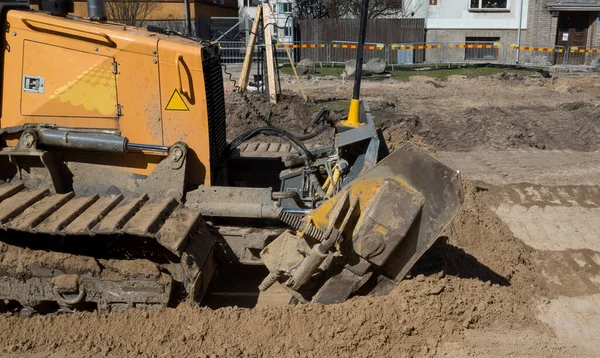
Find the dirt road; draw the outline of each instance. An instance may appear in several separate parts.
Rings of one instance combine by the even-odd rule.
[[[370,101],[378,124],[392,148],[410,139],[436,152],[439,158],[460,171],[465,179],[466,204],[447,231],[392,294],[385,297],[358,297],[339,305],[270,306],[252,309],[229,307],[214,309],[193,307],[184,303],[176,308],[153,311],[130,310],[106,315],[91,313],[21,317],[8,313],[0,314],[0,355],[8,357],[128,356],[311,357],[336,356],[368,357],[435,356],[520,356],[597,357],[600,344],[600,192],[600,78],[591,76],[546,78],[504,74],[491,77],[435,79],[415,76],[408,82],[364,82],[364,98]],[[308,120],[323,104],[332,108],[332,116],[342,116],[352,86],[337,79],[314,79],[304,84],[313,102],[307,106],[292,95],[296,89],[292,78],[282,81],[287,97],[279,107],[271,107],[257,99],[253,100],[264,118],[298,133],[306,130]],[[231,126],[230,137],[262,123],[256,111],[239,105],[241,99],[230,93],[228,113]],[[315,140],[329,140],[326,132]]]

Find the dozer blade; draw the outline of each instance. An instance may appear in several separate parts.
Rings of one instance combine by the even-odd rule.
[[[267,280],[280,282],[297,298],[303,302],[335,303],[343,301],[363,286],[371,288],[367,292],[380,295],[389,293],[404,277],[417,261],[432,245],[457,213],[463,201],[462,183],[458,172],[448,167],[426,152],[411,144],[405,144],[372,168],[347,185],[335,196],[304,218],[306,226],[294,235],[289,232],[284,233],[264,249],[261,256],[272,274]]]

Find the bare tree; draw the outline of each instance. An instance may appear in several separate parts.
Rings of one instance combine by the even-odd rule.
[[[425,4],[425,0],[404,0],[401,7],[400,11],[397,13],[397,17],[405,19],[413,18],[424,8]]]
[[[359,18],[362,8],[362,0],[295,0],[295,6],[296,18],[303,19],[334,18]],[[369,18],[394,17],[406,17],[402,14],[411,14],[408,8],[404,12],[404,1],[400,0],[371,0],[369,4]],[[408,0],[408,6],[414,3],[420,3],[419,0]]]
[[[126,24],[132,26],[142,26],[144,22],[149,18],[152,12],[156,10],[159,5],[158,0],[110,0],[106,2],[106,11],[108,19]]]
[[[398,14],[402,8],[403,0],[371,0],[369,4],[368,13],[368,17],[371,18],[392,17]],[[342,6],[344,6],[344,13],[353,18],[359,18],[362,10],[362,0],[346,0]]]
[[[301,20],[310,19],[314,19],[331,18],[330,14],[326,5],[327,0],[295,0],[294,3],[294,11],[295,17]]]

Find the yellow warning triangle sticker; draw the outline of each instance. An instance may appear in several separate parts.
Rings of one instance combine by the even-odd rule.
[[[175,89],[172,94],[165,108],[165,110],[176,111],[189,111],[189,109],[178,90],[176,89]]]

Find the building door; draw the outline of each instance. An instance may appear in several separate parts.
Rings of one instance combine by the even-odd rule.
[[[591,21],[590,22],[591,17],[589,12],[580,12],[562,11],[559,15],[558,21],[556,45],[565,47],[565,52],[569,51],[569,47],[587,47],[587,41],[588,31]],[[570,53],[569,54],[569,64],[583,64],[585,61],[585,56],[578,55],[574,56]],[[564,59],[563,55],[558,55],[556,62],[560,64]]]

